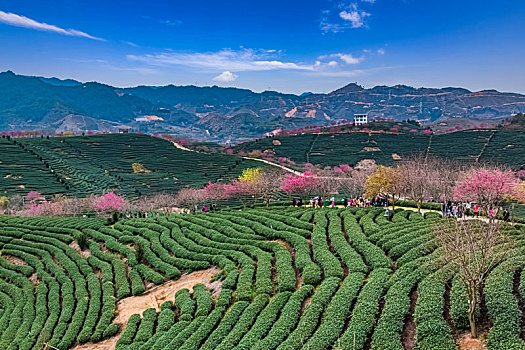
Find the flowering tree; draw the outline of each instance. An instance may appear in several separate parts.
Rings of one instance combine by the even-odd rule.
[[[210,201],[212,204],[216,204],[219,201],[229,199],[233,191],[232,191],[231,187],[233,185],[228,184],[214,183],[209,182],[203,189],[203,194],[206,200]]]
[[[96,198],[93,203],[93,208],[97,211],[101,212],[116,211],[122,210],[124,206],[124,197],[117,195],[113,192],[109,192],[103,196]]]
[[[477,202],[481,208],[483,212],[487,213],[492,208],[496,217],[499,208],[507,198],[514,196],[517,192],[520,181],[512,171],[498,169],[496,168],[479,168],[477,169],[472,169],[464,174],[454,188],[454,197],[461,200]]]
[[[390,167],[383,166],[379,166],[366,180],[365,187],[365,195],[368,197],[374,197],[377,195],[379,195],[387,197],[392,196],[392,201],[393,209],[395,209],[395,201],[396,195],[399,195],[401,191],[401,178],[400,173],[397,169]]]
[[[28,202],[33,202],[42,197],[42,194],[40,192],[36,191],[31,191],[26,195],[25,200]]]
[[[60,203],[52,202],[44,202],[39,204],[32,203],[30,207],[24,215],[31,216],[44,216],[48,215],[50,216],[61,215],[65,214],[62,206]]]
[[[344,173],[348,173],[352,171],[352,167],[351,169],[350,165],[346,164],[340,164],[339,167],[342,171]]]
[[[233,197],[241,201],[244,207],[245,207],[248,200],[250,196],[250,186],[245,182],[244,182],[237,179],[230,182],[225,188],[226,193],[229,197]]]
[[[0,208],[2,211],[6,209],[8,205],[9,201],[8,197],[6,196],[0,196]]]
[[[310,171],[307,171],[299,175],[287,174],[284,179],[281,185],[281,189],[291,195],[296,195],[302,198],[312,194],[318,189],[319,181],[318,177]]]

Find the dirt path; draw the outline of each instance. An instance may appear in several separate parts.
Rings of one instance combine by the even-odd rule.
[[[445,285],[445,290],[443,296],[443,317],[445,320],[450,329],[450,333],[455,340],[457,337],[458,331],[454,323],[450,314],[451,303],[450,296],[452,280],[446,282]]]
[[[257,161],[280,168],[286,171],[287,172],[297,175],[301,175],[302,173],[293,169],[290,168],[277,163],[272,162],[264,159],[254,158],[244,156],[241,158],[249,160]]]
[[[302,173],[300,172],[295,170],[277,163],[262,159],[244,156],[240,158],[250,160],[257,161],[280,168],[288,172],[296,175],[300,175]],[[201,153],[207,153],[194,150],[188,148],[183,146],[176,142],[171,142],[175,147],[181,150],[190,152]]]
[[[316,142],[319,137],[319,134],[316,134],[316,135],[312,141],[310,145],[309,149],[306,154],[306,162],[309,163],[310,163],[310,153],[311,153]]]
[[[488,146],[490,142],[494,136],[496,132],[497,131],[493,131],[489,136],[483,146],[480,152],[475,159],[476,163],[479,163],[480,158],[484,155],[483,154]]]
[[[372,337],[377,325],[378,321],[380,318],[386,302],[385,301],[386,290],[385,290],[379,301],[378,310],[376,314],[375,319],[374,325],[373,327],[367,336],[367,339],[363,347],[364,350],[369,350],[371,349]]]
[[[410,304],[409,311],[405,319],[401,338],[403,347],[406,350],[410,350],[414,349],[416,341],[416,326],[414,320],[414,313],[416,305],[417,299],[417,287],[414,287],[410,294]]]
[[[518,269],[514,272],[513,281],[513,293],[516,299],[517,299],[518,307],[521,313],[520,320],[520,330],[521,328],[520,335],[521,339],[525,339],[525,309],[524,304],[523,297],[520,293],[519,287],[522,269]]]
[[[211,290],[214,297],[218,296],[221,290],[221,282],[217,281],[210,283],[212,277],[221,270],[216,267],[211,267],[206,270],[196,271],[189,274],[182,275],[179,280],[168,282],[162,285],[153,287],[140,296],[129,297],[121,300],[117,303],[116,316],[112,322],[122,324],[120,331],[122,331],[130,316],[136,313],[141,314],[145,310],[149,308],[155,308],[158,312],[162,303],[166,301],[174,301],[174,296],[177,291],[188,288],[191,292],[194,285],[201,283]],[[119,337],[119,333],[116,336],[101,342],[94,344],[89,343],[73,347],[72,350],[113,350]]]

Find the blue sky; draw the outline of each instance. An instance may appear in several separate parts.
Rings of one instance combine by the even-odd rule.
[[[345,0],[261,1],[201,0],[185,1],[151,0],[147,1],[55,0],[51,1],[23,0],[12,1],[0,0],[0,71],[11,70],[18,74],[52,76],[88,81],[97,81],[117,86],[186,84],[232,86],[261,91],[270,89],[285,92],[300,93],[305,91],[328,92],[354,81],[364,86],[405,84],[417,87],[462,86],[473,90],[492,89],[525,93],[525,0],[492,1],[484,0]]]

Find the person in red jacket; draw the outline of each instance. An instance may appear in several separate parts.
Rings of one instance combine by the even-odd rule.
[[[476,203],[473,208],[473,214],[476,218],[478,215],[479,211],[479,207],[477,203]]]

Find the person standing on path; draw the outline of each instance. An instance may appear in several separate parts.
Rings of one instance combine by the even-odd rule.
[[[503,212],[503,220],[506,222],[508,222],[510,217],[510,213],[508,209],[505,209]]]

